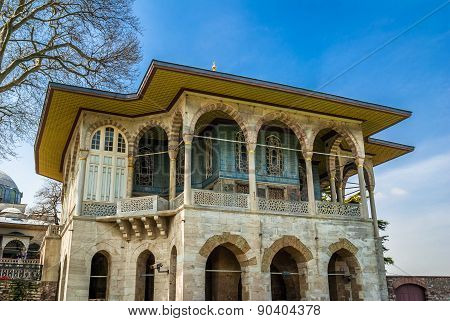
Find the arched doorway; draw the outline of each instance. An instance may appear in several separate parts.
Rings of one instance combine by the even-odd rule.
[[[26,254],[26,250],[25,246],[21,241],[17,240],[14,240],[7,243],[3,250],[3,258],[13,259],[24,258]]]
[[[177,267],[177,250],[175,246],[173,246],[171,252],[170,260],[169,279],[169,300],[171,301],[175,301],[176,299],[176,287]]]
[[[394,292],[395,292],[395,300],[398,301],[425,301],[425,289],[419,285],[408,283],[409,284],[404,284],[396,288]]]
[[[280,249],[273,258],[270,266],[271,282],[271,290],[272,300],[275,301],[283,300],[296,301],[300,300],[304,297],[306,285],[306,270],[305,261],[301,254],[291,247]]]
[[[362,300],[360,295],[361,287],[359,283],[359,276],[360,270],[358,262],[352,253],[345,249],[340,249],[331,256],[328,266],[328,277],[330,301],[351,301]]]
[[[146,250],[140,254],[137,261],[136,280],[136,288],[135,301],[154,301],[154,281],[155,271],[153,266],[155,263],[155,257],[150,251]]]
[[[89,291],[89,300],[97,300],[101,301],[107,299],[108,281],[109,269],[108,258],[105,254],[101,252],[97,252],[93,257],[91,263],[91,269]]]
[[[234,253],[223,245],[218,246],[212,251],[207,260],[205,274],[205,299],[208,301],[242,301],[242,290],[241,267]]]

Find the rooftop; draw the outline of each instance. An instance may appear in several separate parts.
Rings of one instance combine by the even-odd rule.
[[[280,84],[224,73],[153,60],[137,92],[130,94],[123,94],[53,83],[49,84],[35,144],[36,173],[61,181],[62,179],[62,161],[79,115],[84,110],[129,117],[137,117],[167,112],[175,103],[180,95],[186,91],[208,94],[222,97],[294,110],[360,121],[366,141],[366,150],[368,154],[374,153],[375,165],[379,164],[412,151],[414,147],[368,138],[370,136],[411,116],[411,112],[395,108]]]

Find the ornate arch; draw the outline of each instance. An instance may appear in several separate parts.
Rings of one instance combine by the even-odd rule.
[[[350,147],[352,151],[354,157],[358,157],[364,156],[364,154],[361,147],[352,133],[348,129],[343,126],[339,125],[334,122],[327,122],[320,125],[316,128],[314,128],[311,137],[311,143],[310,148],[312,148],[319,132],[324,129],[328,129],[333,130],[339,134],[343,139]]]
[[[279,239],[274,242],[270,247],[265,249],[264,252],[261,264],[261,272],[270,272],[270,266],[272,261],[274,257],[281,249],[289,247],[294,248],[301,256],[304,262],[307,262],[313,259],[313,254],[297,237],[289,235],[285,235]]]
[[[178,109],[174,114],[171,119],[171,126],[168,135],[169,144],[178,144],[179,139],[180,131],[183,125],[183,115],[181,111],[181,109]]]
[[[234,119],[242,131],[245,137],[247,142],[249,142],[249,133],[248,126],[241,115],[240,115],[239,111],[232,107],[228,105],[221,103],[213,103],[205,106],[198,110],[193,117],[191,122],[189,126],[190,133],[194,133],[196,125],[201,116],[209,112],[214,111],[222,111]]]
[[[85,148],[89,149],[90,145],[90,141],[92,136],[97,129],[104,126],[110,126],[115,127],[119,130],[124,134],[129,145],[128,151],[129,150],[130,152],[130,146],[132,142],[131,136],[126,127],[122,125],[122,124],[115,120],[109,119],[103,119],[98,121],[91,124],[88,128],[86,132],[85,143]]]
[[[136,132],[134,136],[134,140],[129,142],[129,151],[130,149],[132,154],[136,154],[138,150],[134,147],[139,145],[139,141],[142,137],[148,130],[152,128],[157,127],[161,128],[167,136],[168,137],[170,130],[168,126],[167,126],[162,122],[158,120],[153,119],[147,121],[141,125],[140,126]]]
[[[248,254],[251,248],[248,243],[242,236],[225,232],[221,235],[215,235],[209,238],[202,247],[198,253],[205,258],[205,261],[211,253],[215,248],[219,246],[223,246],[230,250],[234,253],[242,268],[252,265],[256,265],[256,257],[250,258]]]
[[[257,136],[262,126],[266,123],[273,121],[279,121],[283,123],[291,129],[294,133],[299,141],[302,150],[306,150],[308,145],[307,142],[307,138],[306,133],[303,127],[299,123],[299,122],[292,119],[292,116],[288,116],[285,112],[273,112],[268,114],[267,114],[259,119],[255,126],[255,132],[256,136]]]
[[[366,187],[371,186],[375,186],[375,179],[373,173],[370,169],[366,163],[365,162],[363,166],[364,170],[364,175],[366,186]],[[354,175],[357,174],[352,172],[352,168],[351,168],[346,171],[345,172],[345,167],[344,168],[342,180],[344,188],[345,187],[349,178]],[[349,163],[347,163],[343,166],[346,166]],[[356,169],[356,164],[354,169],[355,171]]]
[[[348,251],[348,253],[354,256],[355,256],[359,249],[348,240],[344,238],[340,238],[338,242],[332,243],[328,248],[330,258],[335,252],[336,252],[340,250],[344,250]]]

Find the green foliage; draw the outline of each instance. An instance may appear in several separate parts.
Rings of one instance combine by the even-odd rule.
[[[10,288],[10,297],[12,301],[20,301],[29,300],[29,294],[37,290],[37,286],[34,282],[25,280],[11,280],[9,290]]]
[[[383,236],[381,236],[381,241],[383,253],[384,253],[390,250],[385,246],[385,245],[388,240],[389,240],[389,236],[385,235]],[[378,220],[377,223],[379,230],[384,231],[386,230],[388,225],[389,225],[389,222],[382,220]],[[384,261],[386,265],[394,264],[394,261],[392,257],[390,257],[384,256]]]

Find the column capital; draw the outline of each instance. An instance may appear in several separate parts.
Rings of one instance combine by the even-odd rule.
[[[170,160],[176,160],[178,152],[178,150],[176,149],[172,149],[169,145],[168,153]]]
[[[89,150],[81,149],[79,151],[79,160],[86,160],[89,154]]]
[[[183,138],[185,145],[191,145],[193,140],[193,134],[188,133],[184,133],[186,134],[183,134]]]
[[[365,158],[360,156],[357,156],[355,159],[355,164],[359,167],[363,167]]]
[[[250,142],[246,144],[247,149],[248,153],[254,153],[256,149],[256,143]]]
[[[306,162],[307,161],[311,161],[313,156],[313,151],[309,150],[305,150],[304,152],[303,150],[303,156]]]

